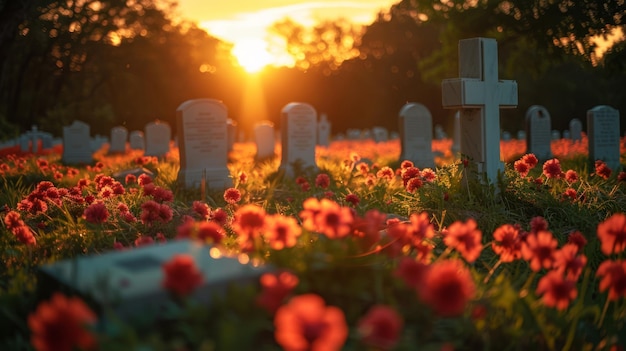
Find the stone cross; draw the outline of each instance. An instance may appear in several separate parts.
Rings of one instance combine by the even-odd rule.
[[[462,134],[461,141],[461,153],[477,164],[478,172],[485,172],[490,182],[496,182],[498,171],[503,172],[504,166],[500,159],[500,108],[515,108],[518,102],[517,91],[517,82],[508,80],[498,80],[497,44],[495,39],[487,38],[472,38],[459,41],[459,78],[447,79],[442,82],[442,100],[444,108],[461,109],[461,115]]]

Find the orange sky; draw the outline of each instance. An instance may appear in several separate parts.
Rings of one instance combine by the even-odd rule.
[[[258,63],[263,60],[272,62],[278,65],[289,65],[292,59],[286,55],[263,53],[261,48],[267,40],[268,35],[265,29],[275,22],[288,17],[297,22],[306,26],[312,26],[320,19],[330,19],[340,17],[346,18],[354,23],[363,24],[368,24],[372,22],[379,11],[388,9],[399,0],[319,0],[315,1],[297,0],[225,0],[219,1],[197,0],[179,0],[179,9],[184,17],[196,21],[212,35],[226,41],[239,45],[242,53],[255,51]]]

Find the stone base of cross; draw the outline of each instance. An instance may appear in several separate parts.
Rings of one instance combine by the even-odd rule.
[[[517,85],[516,81],[498,80],[497,42],[493,38],[472,38],[459,41],[459,78],[447,79],[442,82],[442,102],[444,108],[455,109],[460,109],[461,115],[461,134],[460,153],[476,163],[478,171],[486,174],[490,182],[496,182],[498,173],[504,171],[504,166],[500,158],[500,133],[499,108],[515,108],[518,102]]]

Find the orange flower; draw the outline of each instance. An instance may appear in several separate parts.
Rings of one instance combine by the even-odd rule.
[[[531,168],[527,163],[520,159],[514,162],[514,169],[518,172],[521,177],[526,177],[528,174]]]
[[[307,198],[303,203],[303,210],[298,214],[302,220],[302,225],[306,230],[313,231],[317,231],[316,216],[320,213],[321,209],[321,205],[319,200],[315,198]]]
[[[433,308],[438,315],[445,316],[457,316],[462,314],[468,301],[474,296],[476,288],[470,272],[460,260],[455,259],[451,259],[432,264],[426,274],[421,295],[425,303]]]
[[[388,306],[382,305],[376,305],[369,310],[366,315],[361,318],[358,323],[358,331],[364,343],[382,350],[390,350],[396,345],[403,327],[403,321],[401,317],[395,310]]]
[[[351,210],[346,207],[342,207],[334,201],[327,199],[322,199],[320,202],[320,211],[315,217],[315,223],[318,231],[323,234],[332,239],[341,238],[346,236],[350,233],[353,220],[353,216]]]
[[[605,255],[609,255],[613,253],[620,253],[626,249],[626,215],[622,213],[616,213],[597,226],[597,234],[601,242],[601,250]]]
[[[274,313],[279,308],[283,301],[293,290],[299,282],[299,280],[297,276],[289,272],[281,272],[279,273],[266,273],[261,276],[260,281],[262,291],[260,295],[258,296],[256,301],[258,305],[269,311],[267,312]]]
[[[226,189],[223,196],[226,202],[230,204],[234,204],[238,203],[241,199],[241,193],[238,189],[234,188],[229,188],[227,189]]]
[[[536,291],[536,295],[542,295],[542,302],[549,307],[555,307],[559,310],[565,310],[569,305],[577,296],[575,281],[565,278],[561,272],[553,270],[540,279]]]
[[[613,301],[618,299],[621,297],[626,297],[626,260],[613,261],[607,260],[600,264],[595,275],[602,278],[599,284],[599,290],[602,292],[609,290],[608,299]]]
[[[444,242],[447,246],[455,249],[460,252],[463,257],[470,263],[475,261],[480,255],[482,248],[481,242],[482,236],[481,230],[477,229],[477,223],[471,218],[464,222],[456,221],[450,225],[447,232],[444,237]]]
[[[493,234],[494,241],[492,243],[492,248],[495,253],[500,256],[500,260],[503,262],[511,262],[520,258],[521,256],[521,249],[522,243],[519,234],[519,229],[512,225],[508,224],[504,224],[496,229]]]
[[[546,177],[547,178],[557,178],[561,177],[562,172],[560,163],[558,159],[554,158],[545,162],[543,166],[543,173]]]
[[[415,213],[410,216],[410,223],[405,222],[394,224],[390,224],[387,230],[388,234],[399,242],[402,246],[406,245],[410,245],[415,247],[420,245],[424,239],[430,238],[434,237],[434,228],[430,221],[426,212],[418,214]]]
[[[536,272],[543,268],[550,269],[553,265],[556,248],[558,244],[557,240],[553,236],[551,232],[547,231],[540,231],[536,233],[531,233],[526,237],[526,241],[522,246],[522,254],[525,260],[529,260],[531,269]]]
[[[324,301],[320,296],[313,294],[306,294],[292,298],[288,303],[277,310],[274,320],[275,329],[275,339],[285,351],[302,351],[306,350],[317,351],[325,351],[340,350],[345,342],[348,334],[348,329],[344,314],[338,307],[326,306]]]
[[[587,264],[587,257],[582,254],[578,255],[578,247],[574,244],[565,244],[561,249],[556,251],[555,254],[554,268],[558,271],[565,274],[566,278],[576,281],[582,272],[583,267]]]
[[[202,284],[203,277],[198,269],[192,256],[185,254],[179,254],[172,257],[170,261],[167,262],[163,265],[164,275],[163,287],[167,290],[178,296],[184,296],[189,294],[196,288]]]
[[[394,272],[395,276],[403,280],[403,281],[407,286],[417,290],[421,289],[424,285],[425,276],[428,271],[429,267],[428,265],[420,261],[418,261],[408,257],[404,257],[399,263],[398,266]]]
[[[297,239],[301,234],[302,229],[294,218],[277,214],[271,216],[267,216],[265,219],[264,236],[272,249],[278,250],[295,246]]]
[[[533,168],[538,164],[538,160],[536,156],[534,154],[530,153],[525,155],[520,159],[525,163],[532,169]]]
[[[266,217],[266,213],[264,209],[256,205],[249,204],[241,207],[235,212],[234,217],[233,228],[238,237],[238,241],[242,250],[247,251],[251,250],[254,246],[254,239],[260,235],[260,231],[263,229]]]
[[[36,311],[30,314],[28,318],[28,325],[31,332],[31,343],[37,351],[71,351],[77,348],[84,350],[93,350],[96,346],[96,338],[86,327],[97,323],[97,317],[93,311],[81,300],[75,297],[67,297],[60,293],[55,293],[49,301],[40,303],[37,307]]]

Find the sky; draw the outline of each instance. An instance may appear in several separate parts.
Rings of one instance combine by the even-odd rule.
[[[248,65],[252,68],[270,63],[278,65],[289,65],[292,59],[287,55],[283,56],[274,52],[270,53],[266,48],[269,34],[266,29],[274,23],[287,17],[309,28],[321,19],[345,18],[356,24],[368,24],[372,22],[380,10],[387,10],[400,0],[319,0],[315,1],[297,0],[223,0],[219,1],[199,0],[178,0],[182,16],[197,22],[212,35],[222,40],[235,44],[235,54],[240,60],[242,67]],[[242,62],[247,59],[248,63]]]

